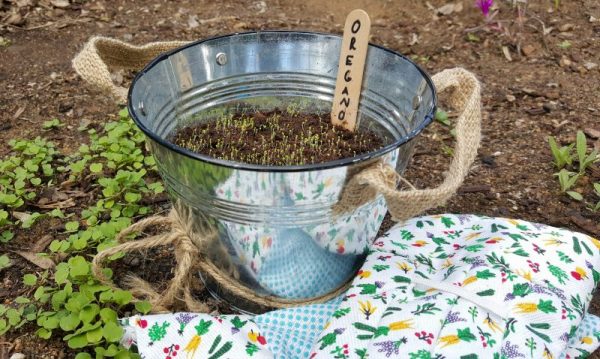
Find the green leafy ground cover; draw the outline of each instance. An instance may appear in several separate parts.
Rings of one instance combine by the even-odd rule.
[[[164,188],[158,180],[154,158],[144,150],[144,136],[131,121],[126,110],[122,110],[117,121],[108,122],[99,130],[79,128],[89,134],[89,144],[82,144],[77,151],[68,155],[62,154],[53,143],[39,137],[30,140],[11,140],[12,153],[0,161],[0,245],[4,247],[20,237],[25,238],[39,225],[50,219],[61,220],[63,229],[39,256],[51,259],[55,264],[48,269],[23,274],[22,285],[29,289],[16,298],[10,298],[0,305],[0,335],[25,326],[37,326],[37,335],[42,338],[61,337],[72,350],[79,351],[77,358],[106,357],[127,358],[136,356],[118,345],[123,332],[116,318],[125,311],[147,313],[152,309],[147,302],[133,302],[132,293],[122,290],[113,290],[99,283],[91,273],[91,260],[97,252],[116,244],[115,237],[118,232],[151,211],[149,207],[140,203],[141,199],[164,192]],[[88,188],[97,192],[87,207],[73,206],[66,208],[40,209],[34,205],[43,191],[79,182],[89,183]],[[0,271],[8,271],[15,257],[4,253],[0,258]],[[43,124],[45,131],[51,131],[62,124],[57,120]],[[106,268],[106,276],[111,277],[113,272]],[[110,259],[119,259],[118,255]]]

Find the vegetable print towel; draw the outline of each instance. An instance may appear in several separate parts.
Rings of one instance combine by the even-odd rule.
[[[464,215],[441,215],[417,218],[396,226],[374,243],[370,254],[346,295],[331,303],[277,311],[254,317],[197,315],[188,313],[130,318],[123,320],[128,334],[123,338],[126,345],[136,344],[143,357],[168,359],[177,357],[198,358],[402,358],[583,358],[599,346],[600,328],[597,317],[585,314],[593,291],[600,279],[598,242],[588,236],[529,222]]]

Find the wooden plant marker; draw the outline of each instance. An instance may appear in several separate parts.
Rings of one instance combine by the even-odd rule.
[[[356,9],[349,13],[346,19],[343,36],[339,61],[337,78],[334,95],[331,116],[331,122],[335,125],[341,126],[351,131],[355,130],[365,62],[368,48],[368,42],[371,23],[368,15],[363,9]]]

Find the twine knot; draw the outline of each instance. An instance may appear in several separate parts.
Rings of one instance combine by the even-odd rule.
[[[176,210],[172,209],[168,216],[154,216],[146,218],[122,230],[116,238],[120,244],[102,251],[97,254],[92,262],[92,270],[97,279],[103,284],[113,289],[120,289],[117,285],[104,275],[103,264],[110,257],[118,253],[125,253],[168,245],[174,246],[175,259],[174,274],[166,289],[159,291],[153,285],[137,276],[130,274],[124,280],[125,287],[132,292],[135,301],[147,300],[152,306],[152,313],[169,312],[180,309],[195,312],[207,313],[211,310],[206,304],[195,299],[192,293],[192,288],[203,289],[202,282],[194,275],[199,271],[216,282],[224,290],[235,296],[265,309],[276,308],[285,308],[295,306],[322,303],[341,295],[348,289],[350,281],[331,292],[317,297],[306,299],[288,299],[267,295],[259,295],[253,290],[241,284],[238,280],[239,276],[233,264],[227,261],[229,256],[219,239],[217,230],[204,228],[199,234],[190,229],[194,222],[193,216],[181,217]],[[166,227],[164,232],[141,239],[131,240],[134,236],[156,226]],[[212,261],[214,257],[219,258],[219,267]]]

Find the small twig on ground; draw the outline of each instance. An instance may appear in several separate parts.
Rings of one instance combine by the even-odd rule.
[[[547,52],[549,50],[548,47],[545,36],[546,36],[547,29],[544,22],[542,20],[535,16],[533,16],[529,19],[537,21],[541,24],[542,28],[541,37],[542,43],[544,47],[544,48]],[[538,29],[533,26],[530,27],[532,27],[537,30]]]
[[[463,31],[467,33],[473,32],[477,32],[478,31],[489,27],[494,23],[500,24],[504,22],[508,22],[510,20],[501,20],[493,21],[494,17],[498,14],[498,11],[495,11],[486,19],[484,23],[478,26],[472,28],[468,28]]]
[[[56,264],[49,258],[43,257],[38,256],[36,252],[30,251],[11,251],[14,253],[19,255],[31,263],[42,269],[49,269],[54,268]]]
[[[200,25],[208,24],[213,23],[230,20],[235,20],[239,19],[235,16],[220,16],[212,18],[201,20],[198,21]]]
[[[25,110],[26,106],[21,106],[23,107],[19,107],[13,116],[13,120],[17,120],[22,114]]]
[[[28,118],[24,117],[20,117],[20,120],[24,120],[33,124],[34,124],[36,123],[32,120]]]
[[[76,204],[72,198],[67,199],[67,200],[50,203],[42,204],[35,203],[31,203],[31,205],[41,209],[54,209],[58,208],[60,209],[74,207]]]
[[[91,18],[81,18],[79,19],[70,19],[62,20],[54,22],[48,22],[44,24],[30,27],[23,27],[17,26],[10,24],[2,24],[3,26],[7,26],[19,30],[24,31],[28,31],[40,29],[50,27],[54,25],[64,27],[78,23],[83,22],[87,22],[91,21]],[[0,24],[2,23],[0,20]]]
[[[166,202],[170,200],[169,199],[168,195],[164,194],[160,194],[155,196],[149,197],[145,197],[140,200],[139,203],[143,205],[149,205]]]
[[[597,235],[600,234],[600,226],[593,221],[585,218],[578,213],[569,213],[569,218],[571,222],[579,227],[584,230],[593,235]]]
[[[487,185],[469,185],[467,186],[462,186],[458,189],[458,193],[460,194],[473,193],[477,193],[484,192],[482,193],[490,192],[491,190],[491,186]]]

